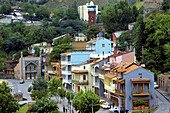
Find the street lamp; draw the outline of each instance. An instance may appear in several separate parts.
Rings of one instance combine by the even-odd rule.
[[[111,96],[118,99],[118,103],[119,103],[118,107],[119,109],[119,113],[120,113],[120,98],[112,95],[109,96]],[[104,92],[105,95],[108,95],[108,93]]]

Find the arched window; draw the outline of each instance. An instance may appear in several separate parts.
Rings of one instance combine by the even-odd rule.
[[[31,71],[32,70],[31,67],[31,65],[29,69]]]
[[[34,66],[34,72],[36,70],[36,66]]]
[[[27,67],[25,67],[25,71],[27,71]]]

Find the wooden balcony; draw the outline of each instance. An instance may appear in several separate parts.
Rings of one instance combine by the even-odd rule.
[[[73,79],[72,82],[73,83],[79,85],[88,85],[88,80],[77,80]]]
[[[136,92],[132,90],[132,95],[135,96],[149,96],[150,95],[150,91],[136,91]]]
[[[119,94],[121,96],[126,97],[124,89],[123,91],[118,89],[115,90],[116,94]]]

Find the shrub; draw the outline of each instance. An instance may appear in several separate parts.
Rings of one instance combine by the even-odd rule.
[[[138,107],[136,106],[146,105],[146,102],[143,100],[137,100],[134,102],[134,106],[135,106]]]
[[[32,92],[30,91],[34,88],[31,86],[29,87],[28,88],[28,92]]]

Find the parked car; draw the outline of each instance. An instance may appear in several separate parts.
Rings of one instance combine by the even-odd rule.
[[[116,112],[119,113],[119,107],[115,106],[114,109],[112,106],[111,109],[108,110],[112,113]]]
[[[109,109],[110,108],[110,104],[107,102],[105,102],[104,104],[103,102],[103,105],[100,106],[105,109]]]
[[[156,88],[154,89],[159,88],[159,86],[155,81],[154,84],[154,88]]]

